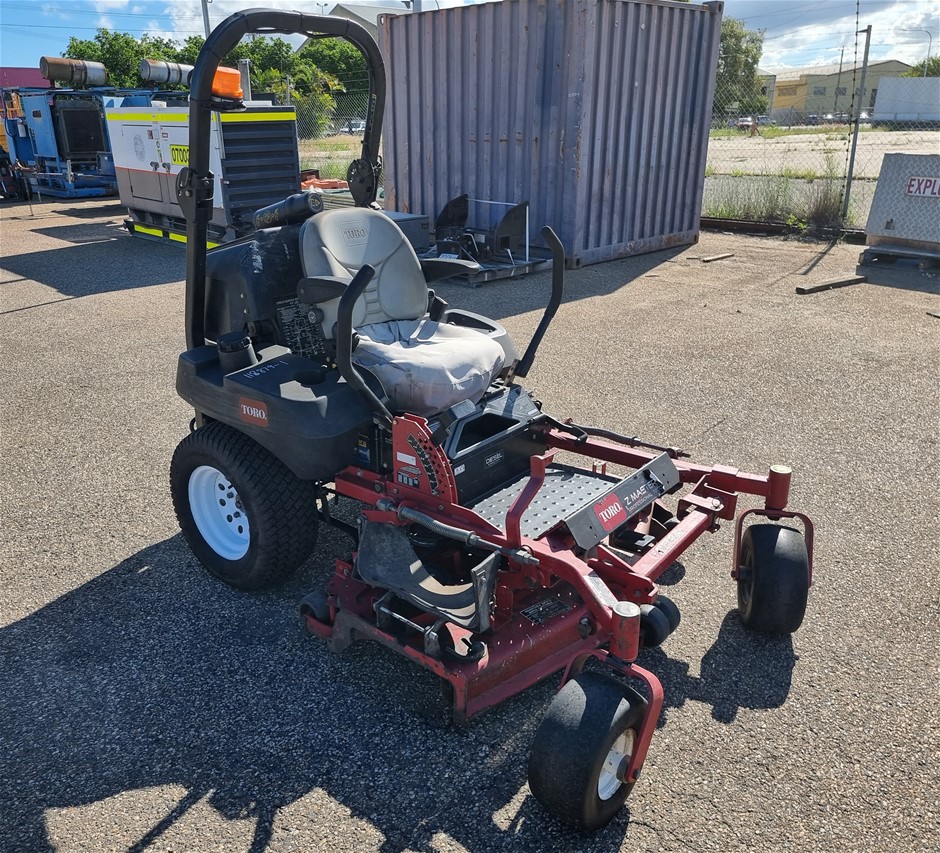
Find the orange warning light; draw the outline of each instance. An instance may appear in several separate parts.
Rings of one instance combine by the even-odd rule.
[[[243,90],[241,86],[241,79],[239,70],[220,66],[214,75],[212,87],[212,94],[218,97],[239,100],[243,98]]]

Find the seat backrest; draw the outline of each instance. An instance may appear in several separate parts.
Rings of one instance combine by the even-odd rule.
[[[354,308],[353,327],[394,320],[414,320],[426,315],[428,304],[428,286],[413,248],[398,226],[381,212],[366,208],[350,208],[325,211],[306,221],[300,230],[301,258],[304,275],[308,277],[333,276],[350,279],[363,265],[368,264],[376,269],[375,275]],[[324,314],[323,330],[325,338],[332,338],[339,298],[319,305]]]

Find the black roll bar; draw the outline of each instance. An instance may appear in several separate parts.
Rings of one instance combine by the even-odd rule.
[[[212,208],[213,176],[210,171],[209,149],[212,106],[221,106],[212,94],[213,77],[222,59],[247,34],[304,34],[310,37],[329,36],[344,38],[358,48],[365,58],[369,76],[369,101],[360,159],[350,166],[350,171],[363,185],[356,200],[359,206],[366,206],[375,200],[379,170],[379,144],[385,104],[386,82],[384,62],[375,41],[365,28],[347,19],[268,9],[250,9],[233,14],[216,27],[206,40],[197,58],[190,79],[189,163],[177,177],[177,197],[187,221],[186,304],[186,340],[188,349],[205,344],[205,294],[207,230]]]

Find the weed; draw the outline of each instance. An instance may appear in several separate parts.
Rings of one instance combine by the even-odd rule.
[[[814,185],[809,197],[806,218],[812,230],[818,232],[830,231],[841,227],[842,189],[842,178],[839,172],[835,159],[832,154],[826,154],[826,173]]]
[[[803,236],[807,233],[808,227],[806,220],[799,217],[794,214],[790,214],[787,218],[786,222],[786,226],[800,235]]]
[[[789,167],[785,167],[781,170],[780,177],[794,179],[799,179],[809,181],[815,180],[818,176],[817,172],[812,169],[796,169]]]
[[[762,221],[781,221],[793,207],[793,180],[778,176],[743,176],[744,180],[719,180],[709,187],[703,203],[703,214],[710,217]]]

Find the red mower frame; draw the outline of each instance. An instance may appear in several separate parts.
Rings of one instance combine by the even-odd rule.
[[[357,636],[375,641],[402,654],[443,679],[451,687],[453,722],[458,725],[563,669],[562,685],[579,673],[592,655],[623,677],[636,679],[644,685],[648,704],[628,766],[621,771],[624,783],[638,779],[663,705],[663,687],[655,675],[635,663],[641,647],[641,606],[655,603],[658,593],[657,580],[702,533],[717,531],[720,520],[735,521],[740,494],[764,498],[764,505],[737,514],[731,576],[737,580],[744,520],[751,515],[774,520],[798,518],[803,524],[812,583],[813,523],[806,514],[788,509],[791,469],[774,465],[766,475],[749,474],[726,466],[709,467],[684,461],[675,449],[666,450],[680,474],[680,487],[691,485],[679,498],[674,525],[664,531],[656,521],[657,514],[672,515],[658,499],[629,523],[629,530],[655,536],[655,544],[632,563],[606,544],[598,544],[585,560],[576,555],[572,537],[563,524],[539,539],[526,538],[520,531],[520,520],[544,481],[547,466],[557,451],[567,451],[595,460],[592,470],[605,472],[607,462],[638,470],[661,455],[594,436],[575,437],[554,426],[540,426],[549,452],[531,457],[530,480],[507,512],[503,529],[458,503],[448,458],[430,439],[426,420],[410,415],[393,419],[393,446],[403,445],[408,436],[420,435],[438,474],[437,495],[428,487],[415,489],[358,467],[348,467],[335,478],[335,493],[371,506],[362,513],[367,520],[405,527],[420,515],[474,536],[506,557],[507,567],[498,573],[493,598],[492,629],[482,650],[473,633],[450,622],[439,627],[449,633],[446,649],[473,648],[477,653],[441,655],[439,645],[428,651],[428,634],[439,643],[432,615],[415,616],[410,634],[379,623],[376,605],[388,591],[356,579],[353,560],[337,559],[335,573],[327,584],[329,619],[321,620],[309,609],[302,609],[307,629],[328,642],[332,651],[341,653]],[[522,614],[533,591],[551,589],[569,608],[539,624]]]

